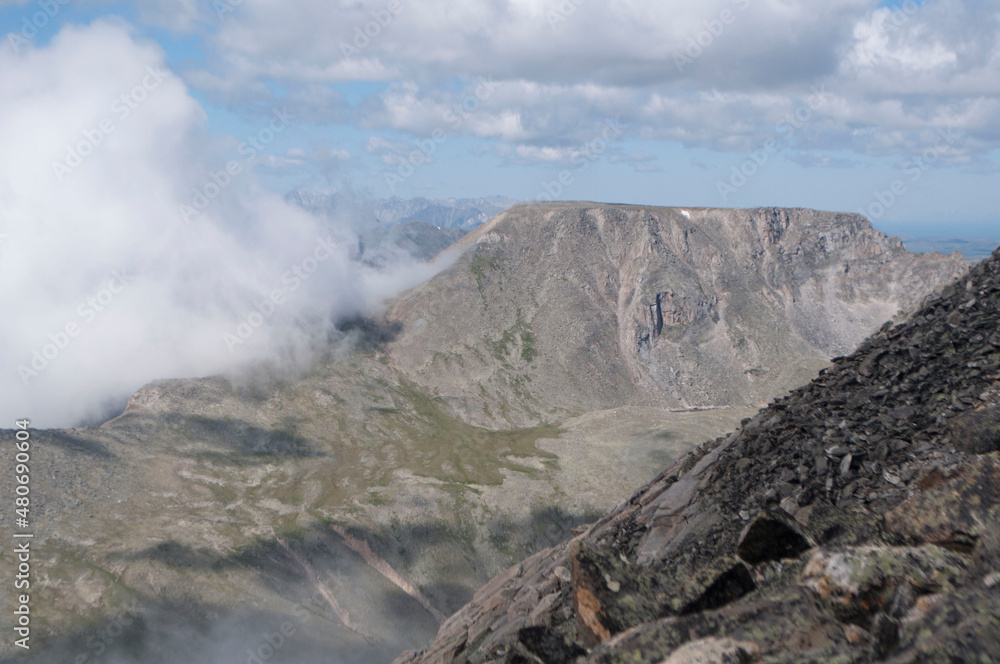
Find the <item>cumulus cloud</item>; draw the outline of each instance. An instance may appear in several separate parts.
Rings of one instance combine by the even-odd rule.
[[[29,417],[40,427],[65,426],[103,415],[149,379],[208,375],[263,361],[305,364],[326,342],[337,318],[369,311],[385,298],[430,276],[432,268],[404,264],[388,274],[377,274],[353,260],[357,243],[350,224],[325,221],[260,190],[252,172],[257,160],[234,161],[228,149],[221,150],[205,135],[205,113],[180,79],[166,68],[158,46],[140,40],[122,23],[102,20],[87,27],[65,27],[47,46],[0,53],[0,146],[0,307],[6,313],[0,336],[7,358],[0,376],[0,420],[10,425],[16,417]],[[280,130],[280,108],[261,121],[262,129]],[[297,152],[281,158],[294,162]]]
[[[770,72],[759,67],[760,61],[733,60],[725,67],[702,65],[721,80],[776,75],[818,64],[814,58],[785,61],[785,53],[822,52],[819,65],[829,68],[837,63],[829,52],[851,25],[847,19],[860,16],[871,4],[863,0],[839,0],[790,4],[781,0],[715,0],[694,4],[678,0],[602,3],[543,0],[399,2],[400,11],[389,14],[385,0],[364,0],[335,7],[315,0],[265,1],[248,4],[224,23],[217,38],[221,48],[244,66],[271,75],[292,71],[299,77],[336,77],[344,71],[337,64],[367,60],[400,73],[398,77],[413,80],[436,74],[442,77],[492,75],[507,80],[532,80],[545,83],[589,81],[605,84],[645,85],[689,77],[674,66],[673,57],[705,28],[705,22],[717,22],[725,11],[733,15],[713,40],[718,48],[705,49],[706,63],[715,58],[722,60],[734,50],[758,53],[775,65]],[[325,34],[327,39],[303,40],[303,34]]]
[[[783,0],[715,0],[699,3],[668,0],[605,3],[549,0],[430,0],[420,3],[401,1],[391,13],[385,0],[361,0],[334,5],[316,0],[265,0],[245,4],[226,19],[209,41],[219,55],[217,68],[195,75],[223,99],[250,93],[264,79],[317,87],[352,81],[390,81],[388,88],[373,94],[350,120],[370,130],[393,129],[426,136],[442,125],[442,115],[461,103],[482,76],[497,83],[496,91],[454,133],[508,143],[557,148],[587,135],[607,117],[621,117],[635,137],[727,151],[746,151],[773,137],[775,124],[797,108],[815,86],[825,86],[830,98],[796,138],[808,150],[847,149],[865,154],[905,155],[931,130],[948,127],[964,131],[960,149],[982,156],[997,148],[1000,121],[1000,3],[994,0],[973,3],[951,0],[923,3],[907,0],[893,7],[874,7],[872,0],[813,0],[793,4]],[[856,139],[868,126],[886,133],[877,146]],[[303,104],[328,105],[321,94],[303,95]]]

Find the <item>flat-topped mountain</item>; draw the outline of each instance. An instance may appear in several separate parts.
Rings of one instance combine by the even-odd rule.
[[[702,662],[1000,662],[1000,375],[1000,250],[900,324],[887,326],[810,383],[773,403],[732,434],[701,445],[574,538],[510,568],[479,591],[473,602],[448,619],[429,650],[400,657],[398,664],[490,663],[675,664]]]
[[[638,403],[682,409],[758,404],[807,380],[832,357],[846,353],[901,310],[909,310],[934,289],[961,275],[969,265],[961,255],[909,254],[899,240],[885,236],[858,215],[791,209],[732,210],[663,208],[582,203],[517,204],[466,236],[455,245],[465,253],[453,267],[400,298],[388,315],[402,330],[386,349],[393,366],[446,401],[463,419],[486,425],[554,420],[564,414]]]

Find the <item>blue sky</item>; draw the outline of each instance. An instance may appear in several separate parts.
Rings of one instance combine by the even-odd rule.
[[[998,170],[1000,111],[1000,3],[929,0],[782,2],[778,0],[717,0],[695,4],[676,1],[618,3],[576,0],[359,1],[334,3],[311,0],[143,0],[132,3],[0,0],[0,27],[9,68],[31,53],[48,51],[61,31],[110,23],[182,81],[184,93],[202,109],[200,167],[209,171],[232,159],[237,143],[259,132],[274,108],[285,108],[295,119],[248,164],[259,186],[278,192],[301,188],[326,193],[351,189],[369,196],[475,197],[498,194],[525,201],[544,197],[683,206],[795,206],[865,212],[880,229],[911,235],[1000,236]],[[622,130],[602,136],[612,118]]]

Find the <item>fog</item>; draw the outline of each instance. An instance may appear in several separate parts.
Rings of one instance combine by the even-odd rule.
[[[0,427],[11,427],[15,418],[30,418],[35,427],[62,427],[97,421],[119,409],[136,389],[152,379],[219,374],[266,361],[300,369],[330,342],[337,320],[376,310],[386,298],[428,278],[436,268],[403,258],[379,271],[356,260],[359,221],[346,214],[335,220],[317,218],[259,187],[252,170],[272,139],[295,124],[284,108],[260,109],[255,140],[210,138],[205,113],[181,79],[166,68],[160,47],[137,38],[126,24],[99,20],[88,27],[66,26],[47,45],[0,51],[0,306],[0,342],[4,355],[0,384]]]

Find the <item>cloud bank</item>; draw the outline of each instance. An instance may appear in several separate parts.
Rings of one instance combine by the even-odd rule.
[[[0,426],[12,426],[15,418],[29,418],[39,427],[64,427],[102,416],[147,381],[158,378],[210,375],[266,360],[303,365],[326,343],[337,319],[370,311],[383,299],[430,276],[431,267],[402,263],[380,274],[354,260],[358,246],[349,218],[335,223],[315,217],[258,187],[252,169],[262,157],[252,141],[218,141],[205,132],[205,114],[180,78],[166,68],[160,47],[137,38],[126,24],[101,20],[87,27],[64,27],[47,46],[0,52],[0,225],[0,309],[6,313],[0,336],[5,355],[0,382]],[[250,138],[265,143],[295,121],[277,105]]]
[[[366,128],[401,130],[424,136],[440,125],[442,115],[467,97],[482,76],[499,86],[459,133],[518,144],[569,145],[587,136],[608,117],[619,117],[630,126],[630,136],[726,151],[747,151],[774,137],[774,126],[801,104],[815,86],[823,86],[830,99],[798,138],[801,150],[842,149],[868,156],[908,155],[937,128],[949,127],[964,132],[958,148],[969,163],[997,148],[1000,107],[1000,8],[998,1],[904,0],[877,7],[873,0],[752,0],[589,2],[582,0],[410,1],[362,0],[333,6],[321,0],[259,0],[220,14],[204,13],[203,22],[216,28],[206,39],[219,58],[190,75],[195,86],[220,99],[269,98],[264,81],[277,81],[290,90],[306,91],[354,81],[384,81],[389,87],[371,96],[353,119]],[[318,111],[351,116],[347,102],[314,95]]]

